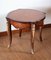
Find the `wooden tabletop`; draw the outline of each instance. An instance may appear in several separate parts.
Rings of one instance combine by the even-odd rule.
[[[6,18],[10,19],[17,22],[27,22],[32,23],[37,22],[44,19],[45,17],[45,13],[42,12],[37,10],[31,9],[19,9],[9,12]]]

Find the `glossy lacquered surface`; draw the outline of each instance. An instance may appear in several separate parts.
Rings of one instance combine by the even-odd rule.
[[[42,12],[37,10],[31,9],[17,9],[19,10],[15,10],[9,13],[8,12],[7,18],[11,19],[18,22],[34,22],[39,21],[43,19],[44,19],[45,15],[46,14]]]

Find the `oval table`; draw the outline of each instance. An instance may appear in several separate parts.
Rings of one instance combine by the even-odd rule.
[[[10,21],[16,22],[24,24],[25,23],[26,24],[30,24],[31,26],[31,44],[32,50],[31,48],[31,53],[34,54],[34,40],[35,28],[36,23],[44,20],[45,18],[45,13],[42,12],[37,10],[31,9],[19,9],[9,12],[7,16],[6,16],[8,27],[8,34],[10,42],[9,46],[7,47],[10,47],[12,42],[12,36],[11,29],[11,25]],[[42,41],[42,35],[41,37],[42,31],[42,26],[40,24],[39,28],[40,26],[40,41]],[[22,28],[20,27],[19,27],[17,28]],[[18,25],[17,24],[17,26],[18,26]]]

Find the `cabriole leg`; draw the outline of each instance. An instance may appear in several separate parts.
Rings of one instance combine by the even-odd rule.
[[[11,29],[11,25],[9,21],[7,21],[7,27],[8,31],[7,29],[8,37],[8,38],[10,42],[9,41],[8,49],[11,45],[12,41],[12,34]]]
[[[32,48],[31,53],[34,54],[34,41],[35,29],[35,24],[31,24],[31,46]]]

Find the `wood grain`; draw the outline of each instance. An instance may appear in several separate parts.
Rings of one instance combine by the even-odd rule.
[[[0,60],[51,60],[51,28],[45,28],[44,30],[43,28],[43,32],[42,36],[43,38],[42,37],[43,41],[41,44],[39,37],[39,33],[38,29],[35,33],[35,41],[34,39],[35,43],[35,46],[34,44],[35,52],[33,56],[30,52],[31,50],[30,51],[31,47],[30,44],[31,46],[30,39],[30,32],[24,33],[26,32],[22,33],[22,36],[20,40],[19,35],[18,33],[14,34],[13,35],[13,40],[11,48],[9,50],[7,47],[9,40],[8,41],[8,36],[1,36],[0,39]]]

